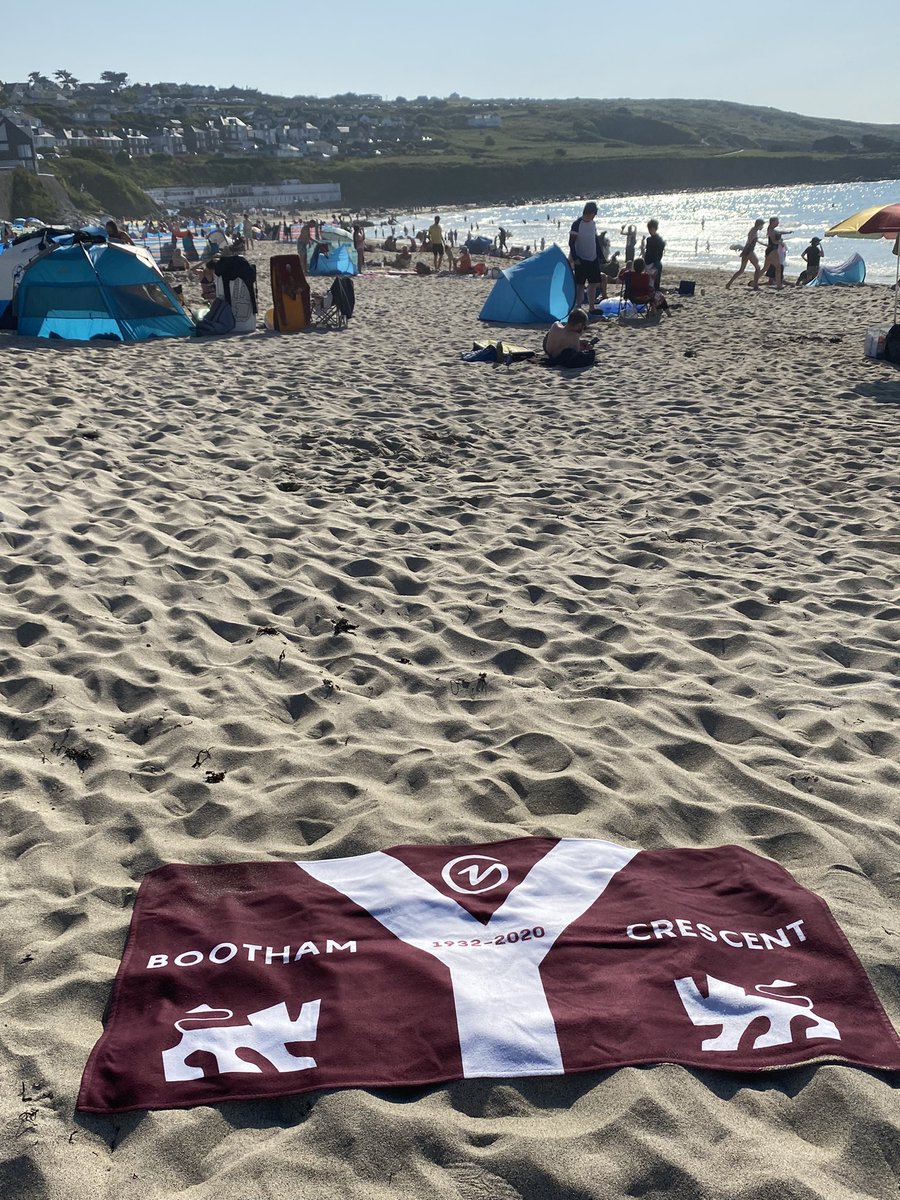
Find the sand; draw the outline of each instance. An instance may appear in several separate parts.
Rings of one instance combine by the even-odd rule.
[[[890,323],[887,289],[725,292],[723,276],[694,274],[699,292],[658,327],[601,327],[599,368],[572,376],[537,367],[462,365],[489,281],[368,275],[359,281],[357,314],[347,332],[119,346],[64,346],[0,339],[2,526],[0,617],[0,828],[3,986],[0,990],[0,1194],[13,1199],[435,1197],[451,1200],[896,1196],[898,1155],[897,1095],[887,1077],[834,1064],[751,1078],[665,1066],[533,1081],[474,1081],[407,1092],[344,1091],[281,1101],[103,1118],[73,1114],[81,1069],[98,1034],[141,875],[161,863],[350,855],[404,842],[479,842],[530,834],[600,837],[639,847],[739,845],[776,860],[830,903],[896,1026],[900,1025],[898,873],[900,373],[861,356],[866,326]]]

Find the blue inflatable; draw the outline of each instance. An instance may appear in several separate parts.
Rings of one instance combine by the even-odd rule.
[[[566,317],[575,304],[575,287],[574,278],[566,256],[558,246],[553,246],[504,270],[485,302],[479,317],[482,321],[516,325],[547,324]]]

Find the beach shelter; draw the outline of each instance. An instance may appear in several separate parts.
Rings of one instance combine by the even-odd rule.
[[[323,225],[320,230],[319,236],[307,246],[307,275],[341,275],[350,276],[358,274],[358,260],[351,233],[337,226]]]
[[[875,206],[859,211],[825,232],[825,237],[839,237],[873,239],[884,237],[895,241],[894,252],[897,257],[897,266],[895,274],[894,301],[894,324],[897,324],[898,302],[898,293],[900,293],[900,202],[886,205]]]
[[[31,262],[22,275],[14,302],[19,335],[82,341],[93,340],[139,341],[154,338],[190,335],[194,325],[157,268],[148,250],[119,244],[77,244],[59,246]]]
[[[470,235],[464,243],[466,248],[472,253],[483,255],[489,253],[493,248],[493,243],[491,239],[485,236],[476,236]]]
[[[15,314],[12,302],[16,287],[25,270],[32,261],[57,245],[73,242],[74,232],[64,227],[46,227],[17,236],[0,257],[0,328],[15,329]]]
[[[558,246],[553,246],[502,271],[480,313],[479,320],[504,324],[545,324],[565,318],[575,304],[575,287],[574,278],[566,256]]]
[[[866,273],[866,264],[860,254],[856,253],[836,267],[821,266],[817,276],[806,286],[810,287],[853,284],[861,284],[865,281]]]

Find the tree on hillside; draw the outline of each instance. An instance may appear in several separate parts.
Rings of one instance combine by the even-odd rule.
[[[59,82],[61,86],[72,89],[76,88],[79,81],[73,74],[66,70],[61,69],[54,72],[54,78]]]
[[[122,89],[126,84],[128,77],[127,73],[123,72],[103,71],[100,76],[101,81],[117,91]]]
[[[35,86],[51,83],[50,79],[45,76],[38,71],[33,71],[28,74],[28,79],[32,88],[37,87]]]

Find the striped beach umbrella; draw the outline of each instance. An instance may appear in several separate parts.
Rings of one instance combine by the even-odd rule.
[[[894,292],[894,324],[897,324],[898,296],[900,289],[900,203],[867,208],[852,215],[826,231],[825,237],[839,237],[868,239],[887,238],[895,241],[894,253],[897,258],[897,265]]]

